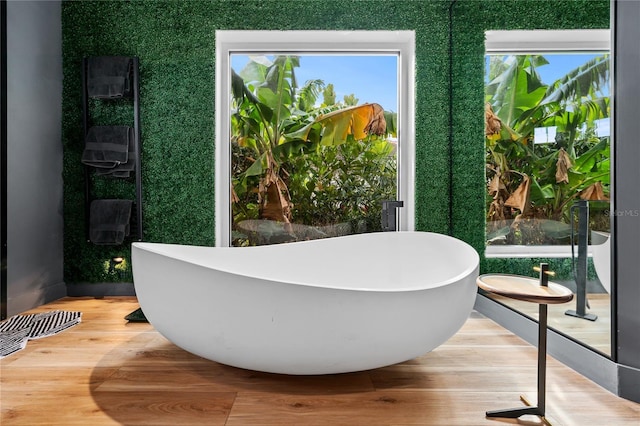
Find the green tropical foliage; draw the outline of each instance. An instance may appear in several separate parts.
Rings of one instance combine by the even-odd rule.
[[[605,55],[596,57],[549,85],[543,83],[536,69],[549,63],[545,56],[535,55],[506,56],[491,56],[489,67],[489,81],[486,87],[486,98],[487,198],[488,241],[512,244],[552,244],[562,240],[569,232],[569,210],[577,198],[604,202],[608,200],[610,167],[610,139],[598,137],[595,131],[595,121],[610,116],[609,98],[604,89],[609,80],[609,56]],[[557,126],[555,143],[534,144],[535,128]]]
[[[363,139],[329,148],[319,146],[315,152],[293,158],[290,163],[293,171],[289,183],[290,190],[297,195],[294,210],[294,218],[302,223],[324,225],[349,222],[354,230],[371,231],[380,229],[381,200],[396,198],[396,162],[392,145],[383,140],[369,141]]]
[[[232,209],[234,224],[255,219],[272,221],[284,224],[303,223],[312,226],[323,226],[331,220],[351,222],[374,212],[382,200],[389,197],[390,187],[395,192],[395,162],[394,149],[386,140],[388,136],[395,136],[395,114],[387,113],[377,104],[347,106],[335,103],[333,87],[320,80],[310,80],[299,88],[294,71],[301,64],[298,56],[276,56],[272,58],[254,56],[240,73],[232,72]],[[317,103],[321,95],[324,101],[318,108]]]

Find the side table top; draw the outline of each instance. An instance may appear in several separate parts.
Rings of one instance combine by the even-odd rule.
[[[549,282],[547,288],[540,285],[539,279],[525,276],[506,274],[485,274],[478,277],[476,281],[478,286],[482,289],[489,292],[514,299],[542,304],[557,304],[569,302],[573,299],[573,294],[571,290],[557,283]]]

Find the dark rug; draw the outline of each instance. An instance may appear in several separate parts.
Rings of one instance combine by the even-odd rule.
[[[16,315],[0,323],[0,359],[5,357],[25,348],[29,340],[44,338],[58,333],[81,322],[81,312],[57,311],[52,311],[35,314]]]
[[[137,309],[126,316],[124,317],[127,321],[132,322],[148,322],[148,321],[143,312],[141,308]]]

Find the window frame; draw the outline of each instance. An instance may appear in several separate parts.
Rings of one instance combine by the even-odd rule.
[[[491,30],[485,32],[485,57],[489,55],[559,54],[579,53],[579,54],[607,52],[611,53],[611,31],[607,29],[579,29],[575,30]],[[516,245],[494,246],[485,243],[485,258],[528,258],[532,257],[561,258],[571,257],[571,246],[522,246]],[[613,160],[614,139],[612,133],[610,140]],[[591,246],[587,254],[592,255]],[[613,200],[611,200],[611,208],[613,211]],[[611,122],[614,117],[610,117]]]
[[[398,212],[400,230],[409,231],[415,230],[415,31],[299,31],[217,30],[216,34],[215,105],[215,245],[219,247],[229,247],[231,230],[230,175],[231,152],[229,143],[230,125],[230,54],[278,53],[299,54],[398,54],[398,152],[397,156],[398,172],[398,199],[404,201],[404,206]]]

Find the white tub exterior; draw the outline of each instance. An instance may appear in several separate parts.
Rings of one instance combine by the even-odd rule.
[[[328,374],[366,370],[402,362],[431,351],[454,335],[466,321],[474,305],[479,262],[478,253],[466,243],[444,235],[422,232],[389,232],[365,234],[277,245],[240,248],[203,247],[147,243],[132,243],[132,265],[136,292],[142,309],[150,323],[169,340],[186,350],[207,359],[236,367],[267,372],[290,374]]]

